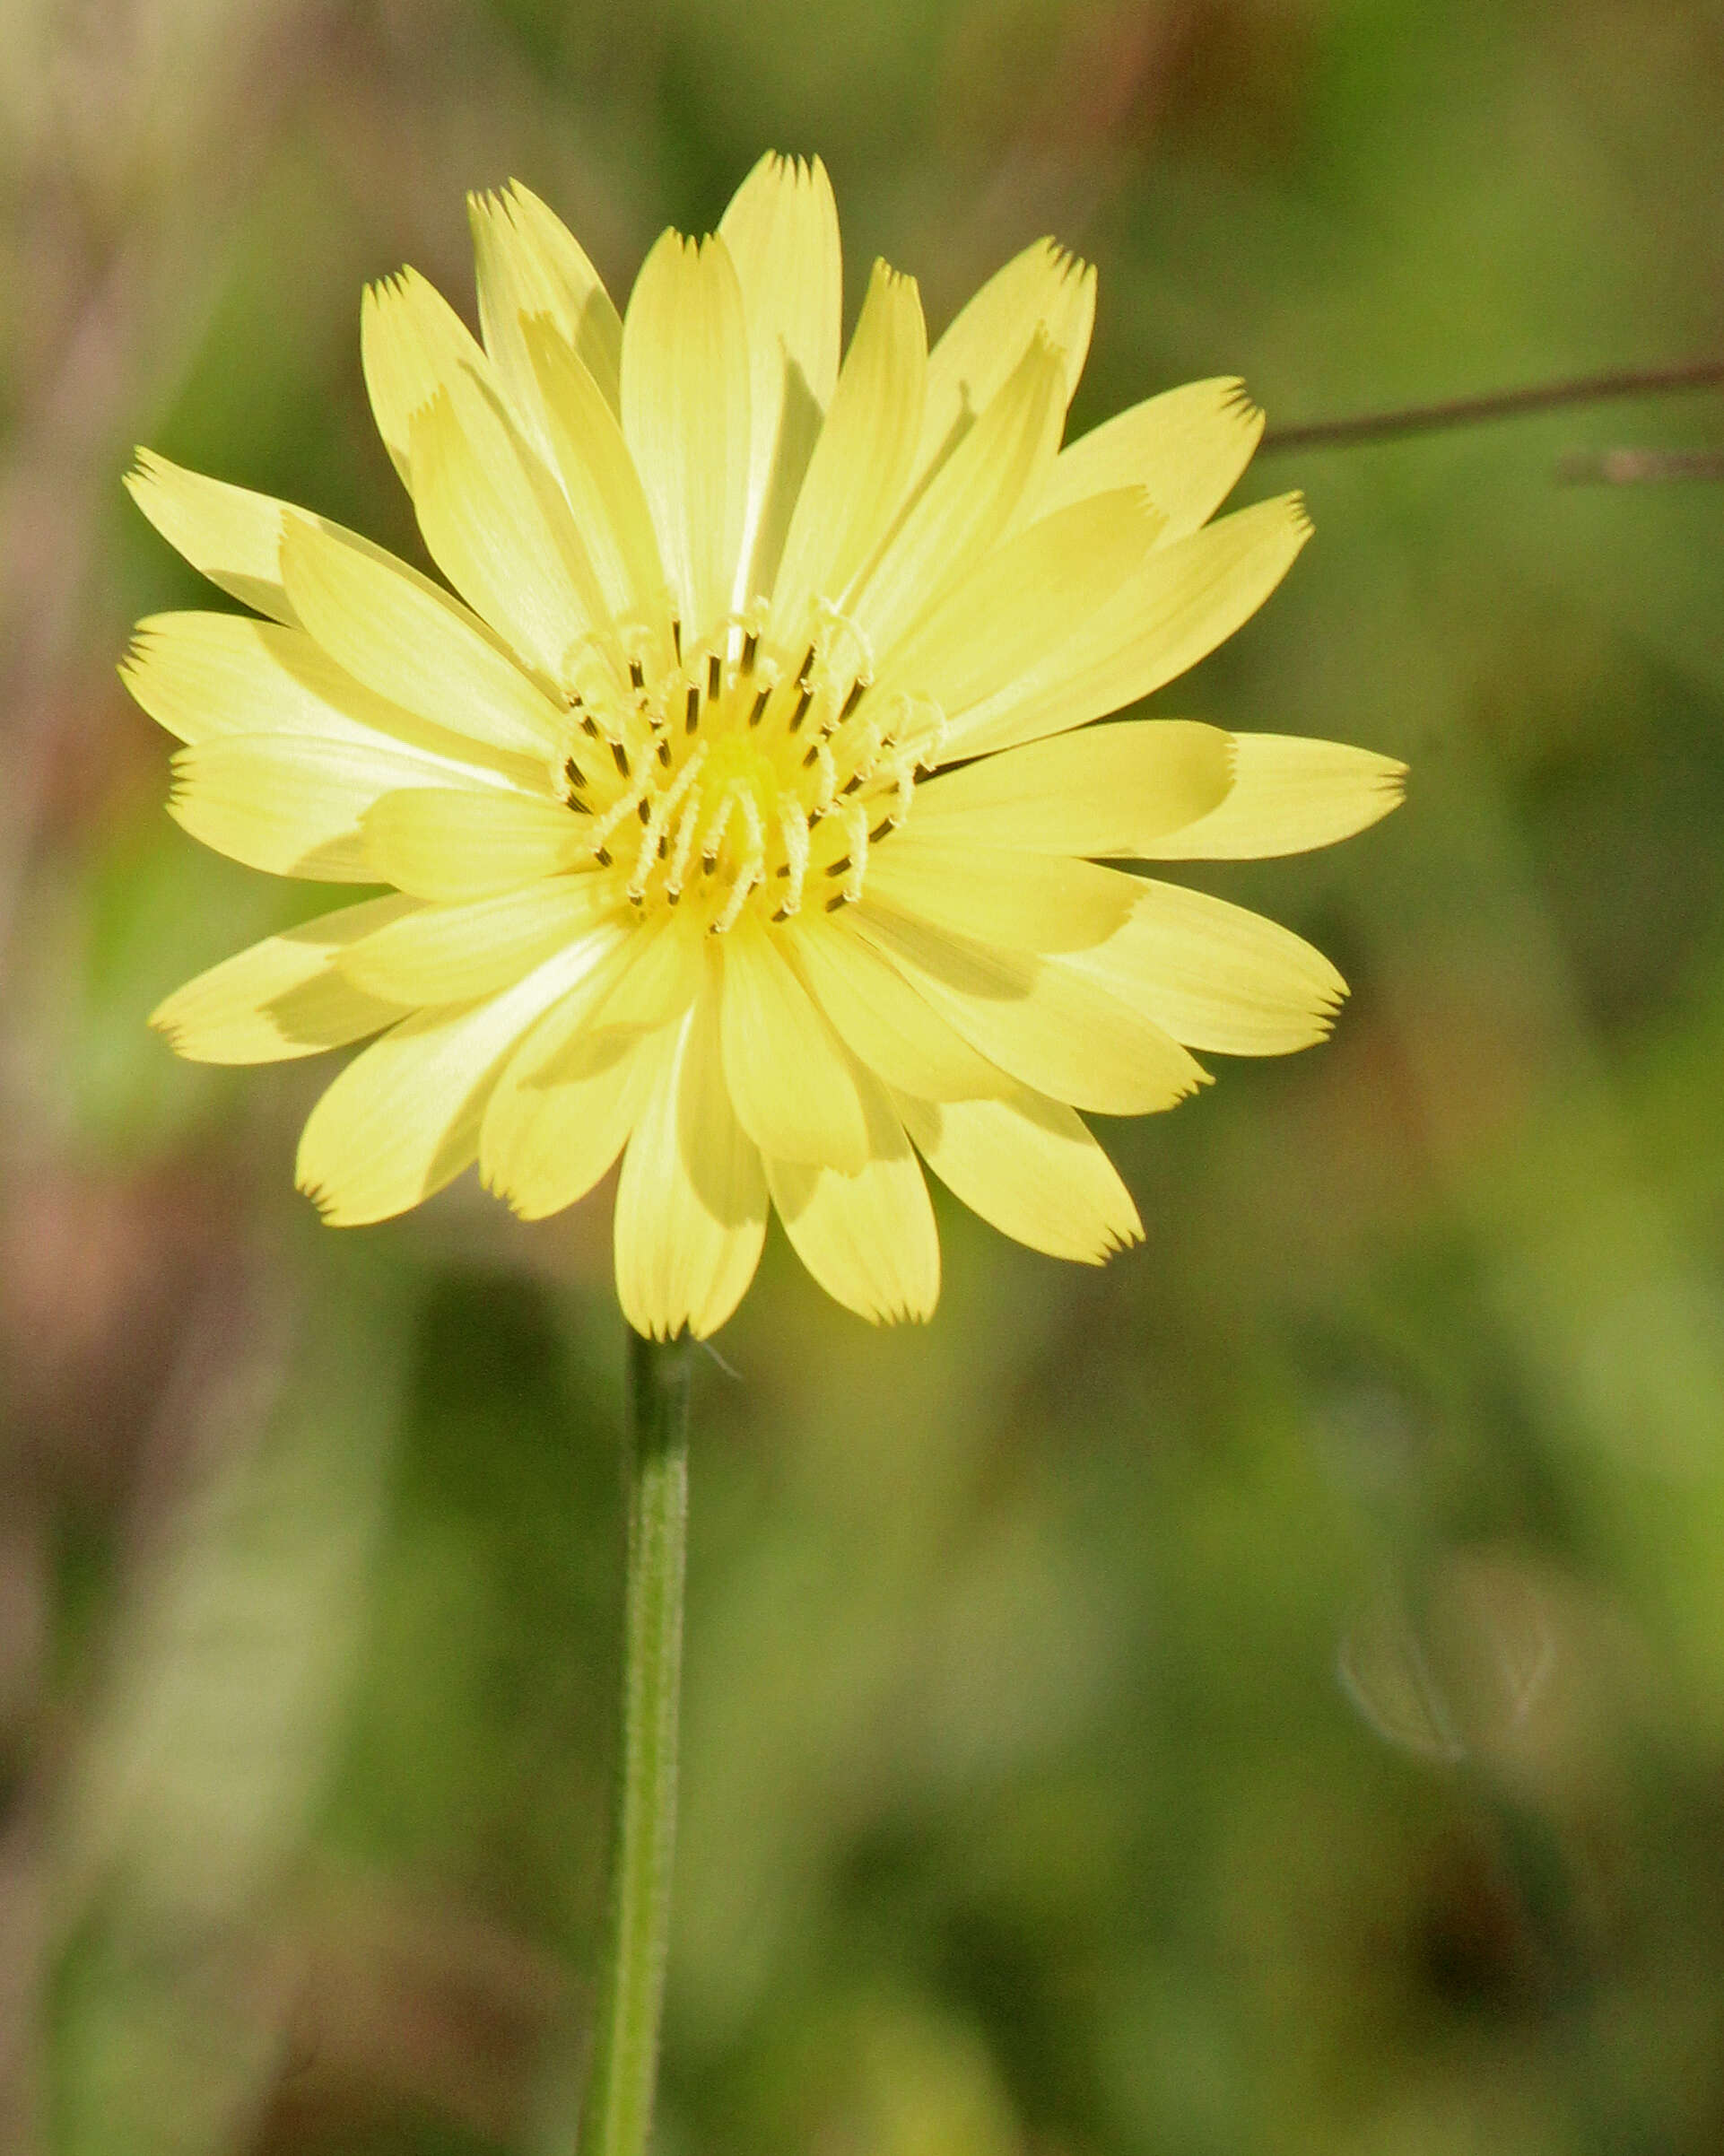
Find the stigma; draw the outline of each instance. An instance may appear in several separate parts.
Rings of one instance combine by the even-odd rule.
[[[947,733],[944,713],[931,699],[875,691],[872,659],[858,629],[834,609],[821,606],[796,637],[777,637],[765,607],[729,619],[700,642],[687,642],[675,621],[666,638],[614,630],[588,639],[571,655],[564,687],[570,744],[553,772],[558,794],[581,821],[588,860],[622,877],[628,903],[643,916],[683,905],[698,911],[710,934],[724,935],[751,911],[769,923],[785,922],[808,908],[836,911],[861,898],[871,852],[910,815],[917,778],[936,764]]]

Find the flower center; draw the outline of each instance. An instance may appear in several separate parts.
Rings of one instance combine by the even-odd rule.
[[[763,611],[730,622],[686,651],[675,622],[668,637],[606,635],[588,641],[573,658],[566,701],[575,731],[556,778],[565,802],[588,823],[584,836],[596,865],[625,873],[628,902],[644,913],[684,903],[699,908],[711,934],[727,932],[751,907],[770,921],[784,921],[811,904],[833,910],[861,896],[870,851],[908,816],[918,772],[932,768],[946,733],[944,714],[933,701],[902,693],[878,694],[861,635],[836,611],[823,609],[805,636],[782,641]]]

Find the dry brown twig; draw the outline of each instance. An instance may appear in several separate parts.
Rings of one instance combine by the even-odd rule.
[[[1476,396],[1267,431],[1258,453],[1362,446],[1598,403],[1724,387],[1724,360],[1704,360],[1671,367],[1615,371]],[[1558,461],[1558,483],[1624,484],[1724,477],[1724,451],[1619,449],[1602,452],[1572,451]]]

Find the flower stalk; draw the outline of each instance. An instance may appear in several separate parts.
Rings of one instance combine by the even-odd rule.
[[[686,1335],[666,1343],[630,1332],[631,1419],[627,1456],[627,1541],[622,1708],[607,1908],[591,2066],[577,2142],[578,2156],[642,2156],[648,2145],[656,2085],[674,1858],[687,1499],[687,1430],[692,1342]]]

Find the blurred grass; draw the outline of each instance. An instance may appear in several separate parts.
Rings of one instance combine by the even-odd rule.
[[[142,1021],[168,986],[317,901],[196,850],[162,816],[166,747],[111,679],[132,617],[206,598],[118,494],[134,439],[414,548],[410,515],[367,420],[354,337],[360,283],[412,258],[472,312],[461,192],[517,172],[557,205],[620,288],[662,222],[709,223],[763,144],[823,153],[837,181],[854,297],[874,251],[919,275],[936,323],[1011,249],[1050,228],[1101,264],[1101,313],[1078,425],[1186,375],[1240,371],[1281,422],[1717,350],[1724,329],[1724,20],[1706,0],[950,0],[933,5],[332,0],[12,0],[0,45],[0,661],[9,738],[0,899],[11,928],[0,1166],[0,2146],[95,2156],[547,2156],[579,2062],[608,1767],[621,1347],[603,1201],[529,1231],[459,1188],[412,1220],[348,1239],[309,1226],[290,1191],[292,1139],[322,1069],[217,1074],[175,1062]],[[945,1304],[927,1332],[878,1336],[827,1305],[779,1244],[699,1386],[683,1846],[661,2141],[667,2156],[1065,2156],[1710,2152],[1724,2132],[1724,641],[1717,487],[1556,488],[1566,450],[1717,444],[1717,399],[1698,397],[1261,464],[1245,493],[1305,487],[1319,536],[1266,613],[1158,709],[1369,743],[1413,764],[1407,809],[1333,854],[1195,874],[1312,934],[1354,984],[1334,1043],[1292,1063],[1235,1067],[1180,1113],[1106,1131],[1149,1224],[1147,1246],[1098,1276],[1057,1268],[944,1206]]]

